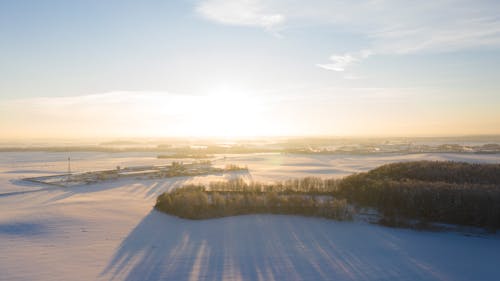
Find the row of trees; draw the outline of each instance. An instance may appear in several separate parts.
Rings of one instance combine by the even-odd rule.
[[[208,191],[227,192],[258,193],[264,193],[273,192],[281,194],[287,194],[306,193],[310,195],[332,195],[338,188],[338,184],[339,180],[333,179],[323,179],[316,177],[307,177],[300,179],[292,179],[280,182],[268,183],[252,182],[248,183],[241,178],[233,179],[228,181],[210,182]]]
[[[163,194],[158,197],[155,207],[161,211],[184,218],[195,219],[203,219],[248,214],[264,213],[279,214],[286,214],[323,217],[341,220],[352,219],[352,214],[351,210],[346,200],[337,200],[330,196],[317,197],[304,194],[288,194],[272,192],[247,192],[243,193],[239,192],[226,192],[212,191],[208,192],[203,186],[186,186],[172,192]]]
[[[248,169],[248,167],[246,166],[241,166],[234,164],[226,164],[224,168],[225,171],[247,171]]]
[[[157,158],[160,159],[174,159],[185,158],[202,159],[211,158],[214,156],[199,152],[194,153],[190,153],[176,152],[178,153],[167,154],[163,154],[157,155]]]

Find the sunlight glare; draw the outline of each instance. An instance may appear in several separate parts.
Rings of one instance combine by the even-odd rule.
[[[254,136],[261,133],[266,130],[265,125],[260,116],[262,109],[262,102],[250,94],[243,91],[225,87],[221,87],[214,90],[208,91],[206,95],[201,96],[197,102],[198,105],[191,121],[191,127],[193,135],[228,137]]]

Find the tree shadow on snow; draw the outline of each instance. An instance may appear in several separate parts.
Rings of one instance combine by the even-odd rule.
[[[82,194],[106,191],[114,189],[126,189],[127,193],[141,198],[150,199],[155,198],[162,193],[181,186],[189,180],[189,177],[172,177],[174,178],[158,179],[130,180],[120,180],[94,184],[69,187],[60,187],[50,188],[58,191],[58,194],[48,199],[45,203],[49,203],[63,200],[77,194]]]
[[[81,185],[70,187],[48,187],[32,191],[31,192],[54,190],[58,191],[56,195],[47,200],[45,203],[49,203],[65,199],[77,194],[81,194],[105,191],[115,189],[126,189],[128,193],[132,194],[141,198],[150,199],[154,199],[162,193],[180,187],[194,179],[204,181],[204,177],[209,177],[214,175],[201,175],[199,176],[185,176],[156,179],[121,179],[112,181],[112,180],[100,183],[85,185]],[[234,171],[217,175],[226,180],[238,178],[240,177],[248,181],[251,181],[251,174],[247,171]],[[63,194],[59,192],[63,190]],[[26,194],[26,191],[21,192]]]
[[[324,219],[276,215],[253,215],[198,221],[180,219],[153,210],[141,221],[123,241],[99,277],[105,280],[246,280],[449,280],[433,267],[431,261],[409,254],[404,237],[393,237],[394,230],[368,225],[362,225],[354,223],[334,222]],[[404,234],[406,230],[395,230]]]

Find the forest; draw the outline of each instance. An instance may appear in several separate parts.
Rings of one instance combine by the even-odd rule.
[[[348,176],[338,182],[338,187],[335,192],[336,196],[346,199],[354,204],[376,208],[382,213],[384,217],[382,222],[391,225],[405,223],[408,218],[420,220],[420,223],[437,222],[484,227],[497,230],[500,226],[500,164],[473,164],[458,162],[419,161],[398,163],[384,165],[365,173],[360,173]]]
[[[341,179],[324,179],[313,177],[294,179],[272,183],[246,182],[241,179],[211,183],[207,186],[187,186],[159,195],[155,208],[181,217],[199,219],[253,213],[269,213],[317,216],[338,219],[348,219],[352,217],[352,208],[375,208],[381,216],[379,223],[392,226],[406,226],[411,221],[417,221],[420,226],[433,222],[482,227],[493,230],[500,228],[500,164],[473,164],[458,162],[430,161],[416,161],[383,165],[368,172],[354,174]]]

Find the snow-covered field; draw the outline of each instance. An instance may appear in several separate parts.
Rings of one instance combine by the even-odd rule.
[[[164,191],[188,182],[216,180],[233,175],[134,181],[126,180],[69,188],[57,188],[32,185],[18,180],[24,177],[64,172],[67,168],[67,153],[0,153],[0,280],[500,280],[500,236],[467,236],[459,233],[429,232],[387,228],[360,222],[337,222],[323,219],[273,215],[253,215],[201,221],[183,220],[152,210],[156,196]],[[433,154],[360,156],[347,155],[325,156],[265,154],[219,156],[217,164],[232,163],[248,165],[251,173],[243,175],[249,179],[268,181],[311,175],[324,177],[341,176],[360,171],[364,171],[388,162],[415,160],[460,160],[474,162],[500,163],[500,155]],[[156,158],[156,154],[134,153],[71,153],[72,171],[85,171],[127,166],[167,163]]]

